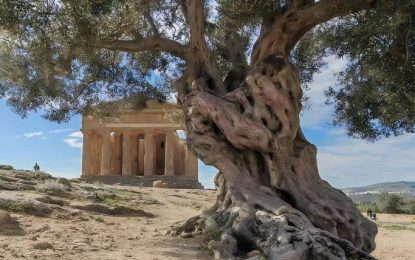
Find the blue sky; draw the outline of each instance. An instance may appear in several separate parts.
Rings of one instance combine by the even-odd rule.
[[[333,108],[324,104],[325,99],[323,91],[335,83],[333,74],[341,70],[344,66],[345,62],[341,60],[328,59],[329,66],[316,76],[307,94],[310,98],[312,109],[303,113],[301,124],[307,138],[318,147],[318,164],[321,177],[337,188],[366,185],[380,182],[405,180],[410,181],[415,181],[415,135],[408,134],[371,143],[361,140],[349,138],[345,135],[342,128],[329,125]],[[59,124],[48,121],[41,118],[41,113],[31,113],[24,119],[13,113],[4,101],[0,100],[0,164],[11,164],[16,168],[31,169],[36,161],[40,164],[41,169],[54,175],[70,178],[80,177],[82,137],[80,131],[80,117],[75,115],[69,123]],[[216,169],[206,166],[199,162],[199,179],[205,187],[213,188],[213,179]]]

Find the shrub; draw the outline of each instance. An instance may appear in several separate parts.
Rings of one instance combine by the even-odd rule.
[[[15,168],[13,166],[9,165],[0,164],[0,169],[3,170],[12,170]]]
[[[369,209],[370,209],[375,213],[379,213],[380,211],[379,207],[374,203],[358,203],[360,204],[356,204],[356,206],[360,212],[364,213],[365,215],[367,211]]]
[[[69,181],[75,183],[81,183],[81,182],[80,178],[72,178],[74,179],[70,179]]]
[[[0,202],[0,209],[2,209],[9,212],[20,213],[24,212],[24,210],[23,206],[19,203],[15,202],[11,202],[7,201],[8,202]]]
[[[383,193],[378,196],[378,203],[380,210],[384,213],[400,213],[402,212],[401,207],[403,204],[403,199],[399,196],[395,194],[393,194]]]
[[[415,199],[411,199],[407,201],[406,204],[406,209],[408,214],[415,214]]]
[[[61,192],[65,192],[65,186],[57,180],[46,180],[46,181],[38,185],[38,189],[42,190],[43,191],[52,191],[57,192],[55,191]]]

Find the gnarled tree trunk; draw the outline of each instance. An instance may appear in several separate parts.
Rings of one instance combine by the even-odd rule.
[[[215,180],[218,190],[217,202],[214,207],[200,215],[189,220],[173,229],[175,235],[196,229],[209,230],[219,230],[222,234],[220,241],[213,241],[209,244],[216,253],[217,258],[227,259],[234,257],[247,258],[256,252],[269,259],[371,259],[368,253],[375,249],[374,238],[377,232],[376,225],[363,217],[350,200],[343,192],[333,188],[319,176],[316,160],[316,147],[307,141],[302,133],[299,122],[302,94],[298,72],[283,56],[270,55],[252,67],[238,88],[226,94],[209,91],[205,78],[201,77],[193,81],[190,94],[184,97],[183,103],[186,120],[188,146],[203,161],[218,168],[220,172]]]

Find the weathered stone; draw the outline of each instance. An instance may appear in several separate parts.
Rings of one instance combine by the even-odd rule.
[[[34,232],[38,233],[42,233],[50,229],[50,226],[47,224],[46,224],[41,227],[35,230]]]
[[[87,180],[101,180],[106,183],[110,184],[118,182],[123,185],[131,185],[130,181],[134,183],[133,177],[140,176],[149,186],[160,176],[165,188],[171,187],[182,188],[204,188],[198,181],[198,160],[194,154],[188,150],[186,143],[181,140],[175,130],[183,128],[181,123],[178,119],[168,118],[172,114],[181,112],[181,107],[175,104],[160,103],[153,100],[147,100],[142,110],[131,110],[125,107],[121,108],[119,112],[120,116],[112,121],[104,121],[97,117],[89,114],[83,116],[82,125],[83,138],[82,179]],[[125,180],[115,182],[111,179],[123,177]],[[135,181],[134,185],[140,185],[141,182]]]
[[[153,187],[158,188],[163,188],[163,182],[160,180],[156,180],[158,181],[153,181]]]
[[[121,216],[127,216],[146,217],[155,217],[154,214],[147,212],[143,210],[139,209],[128,208],[123,206],[109,207],[104,205],[98,204],[90,204],[86,205],[79,205],[73,206],[74,208],[87,211],[92,212],[108,215]]]
[[[60,178],[59,177],[58,182],[64,185],[69,189],[72,188],[72,184],[68,179],[64,178]]]
[[[45,197],[40,197],[35,199],[37,200],[44,203],[49,204],[53,204],[61,206],[64,206],[69,205],[69,202],[66,201],[62,199],[56,198],[49,196],[43,196]]]
[[[182,238],[189,238],[193,236],[192,233],[183,233],[179,236]]]
[[[41,250],[45,250],[49,249],[54,250],[54,248],[52,244],[48,242],[38,242],[40,243],[36,243],[33,247],[35,249]]]

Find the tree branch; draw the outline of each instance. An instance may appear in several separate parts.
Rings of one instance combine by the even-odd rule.
[[[149,50],[153,50],[167,52],[181,59],[186,60],[188,55],[189,49],[188,47],[176,41],[164,38],[158,37],[151,37],[138,40],[117,40],[103,41],[95,43],[94,46],[97,47],[115,50],[130,52],[137,52]]]
[[[147,10],[144,15],[144,16],[148,22],[153,32],[153,35],[157,37],[159,37],[159,32],[154,20],[152,16],[151,15],[150,10]]]
[[[193,64],[189,64],[192,70],[191,74],[195,77],[194,79],[205,76],[209,76],[209,81],[214,84],[208,84],[208,88],[213,89],[220,93],[226,93],[216,61],[208,47],[205,38],[205,28],[204,5],[204,0],[186,0],[186,6],[183,8],[185,15],[190,27],[190,40],[192,55],[192,60]]]
[[[320,0],[320,1],[307,4],[297,11],[296,8],[290,8],[281,16],[275,20],[273,24],[256,42],[251,61],[252,65],[270,55],[280,55],[287,57],[290,51],[304,34],[315,26],[325,22],[336,17],[342,16],[362,10],[368,9],[378,0]],[[303,1],[294,1],[298,3]]]

